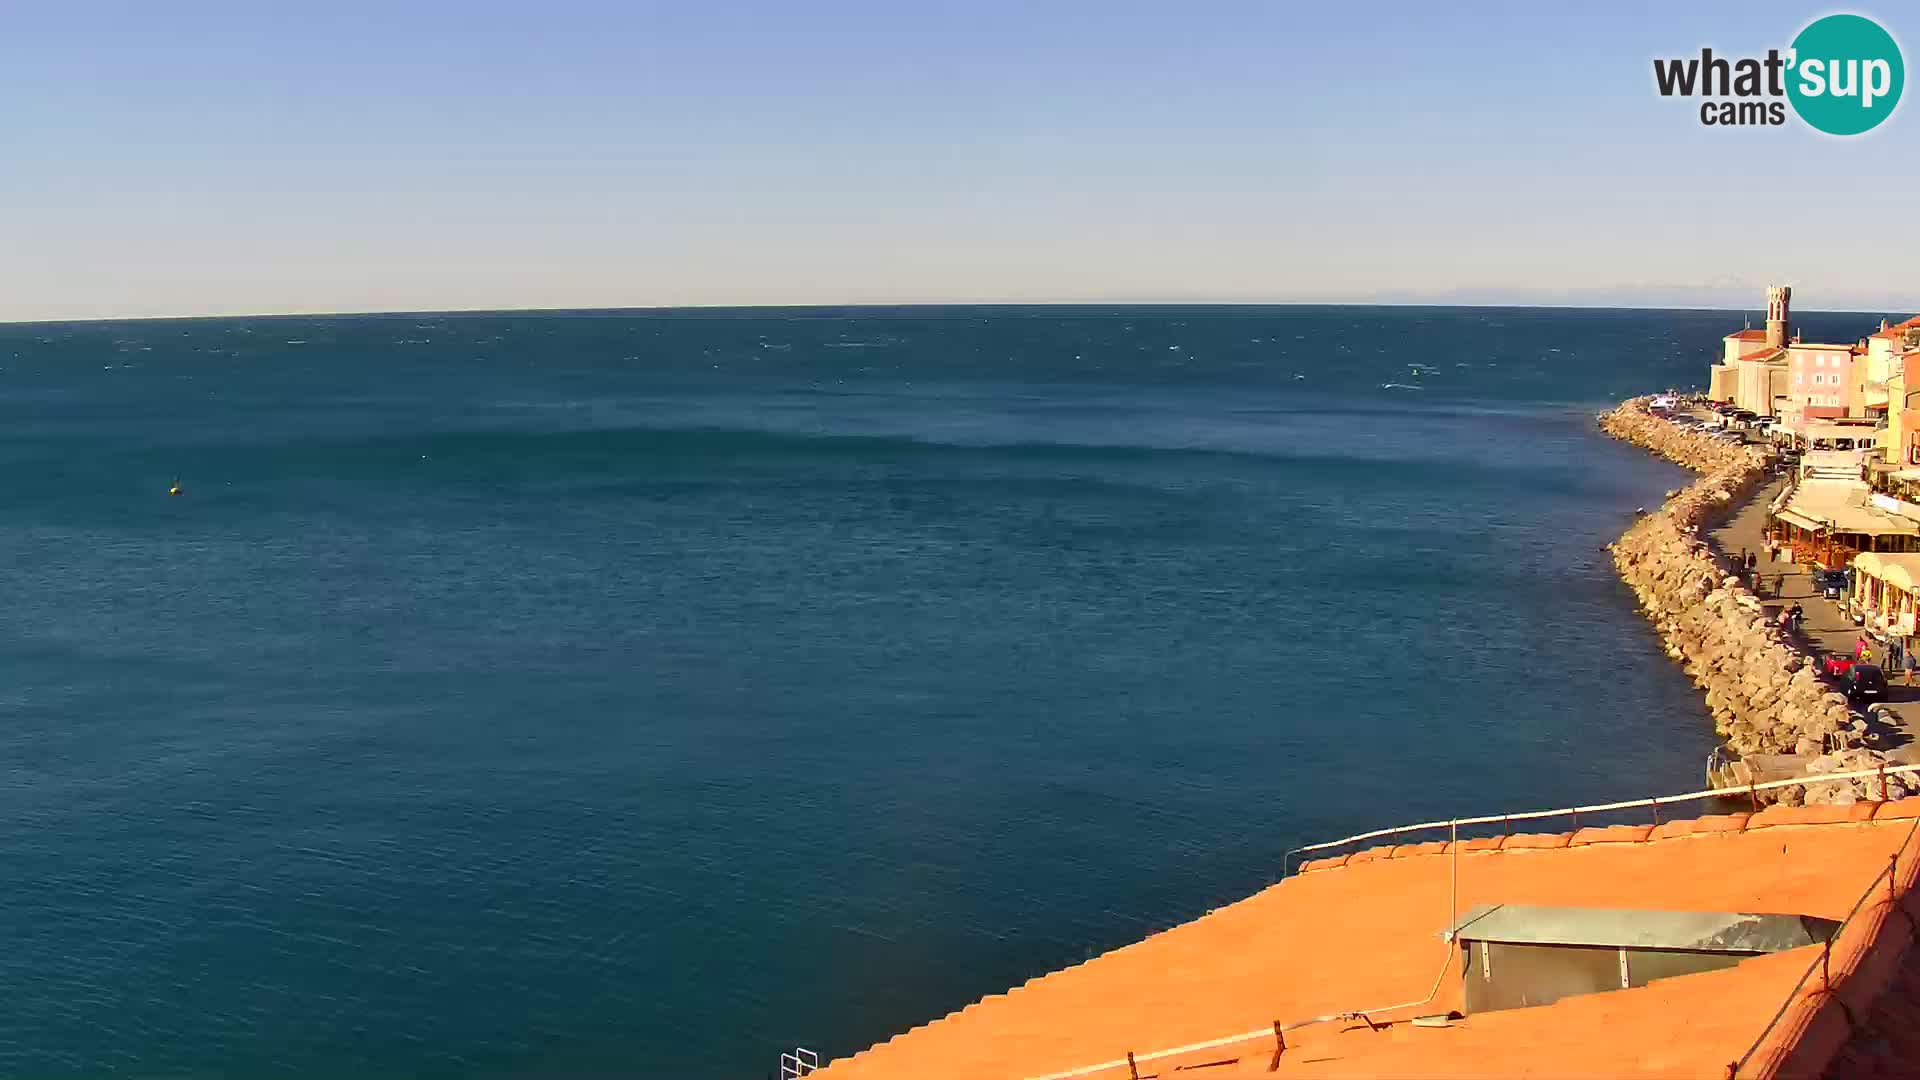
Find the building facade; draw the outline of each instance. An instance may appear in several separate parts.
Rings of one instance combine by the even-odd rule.
[[[1793,343],[1786,348],[1787,393],[1805,419],[1825,419],[1865,415],[1857,410],[1862,392],[1860,380],[1856,377],[1853,346]]]

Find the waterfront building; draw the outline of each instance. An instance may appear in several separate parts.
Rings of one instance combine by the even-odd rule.
[[[1887,460],[1909,466],[1920,465],[1920,412],[1912,408],[1913,401],[1920,398],[1920,372],[1912,366],[1920,359],[1920,316],[1891,325],[1883,320],[1881,329],[1865,340],[1869,414],[1877,402],[1887,424],[1881,442]]]
[[[1787,395],[1803,421],[1864,415],[1855,408],[1862,390],[1855,373],[1853,345],[1805,344],[1796,342],[1786,348]]]
[[[1853,564],[1855,575],[1852,585],[1851,604],[1866,630],[1882,639],[1896,639],[1910,653],[1916,633],[1916,615],[1920,610],[1920,553],[1894,554],[1867,553],[1857,557]]]
[[[1576,829],[1571,833],[1509,835],[1496,823],[1480,838],[1384,846],[1317,861],[1251,897],[1076,966],[1041,976],[822,1067],[814,1080],[1231,1080],[1260,1077],[1742,1077],[1903,1075],[1920,1056],[1913,985],[1920,976],[1920,946],[1910,929],[1920,917],[1920,844],[1910,844],[1920,798],[1839,806],[1773,807],[1760,812]]]
[[[1833,568],[1845,567],[1861,552],[1920,552],[1920,519],[1903,512],[1909,507],[1874,491],[1856,473],[1851,476],[1815,476],[1802,479],[1789,492],[1784,503],[1773,511],[1771,533],[1793,560]]]
[[[1777,415],[1776,399],[1789,394],[1784,350],[1790,340],[1790,288],[1776,285],[1767,290],[1767,315],[1765,329],[1747,328],[1724,337],[1722,362],[1710,373],[1709,397],[1714,400],[1730,402],[1761,415]]]
[[[1920,428],[1901,416],[1907,392],[1902,357],[1920,348],[1920,316],[1895,325],[1883,320],[1879,331],[1852,344],[1805,342],[1793,328],[1788,286],[1768,288],[1765,329],[1746,328],[1724,336],[1721,360],[1710,369],[1708,398],[1781,419],[1789,428],[1813,421],[1842,418],[1859,418],[1886,425],[1888,432],[1879,439],[1890,460],[1905,446],[1906,430]],[[1920,398],[1920,380],[1914,381],[1913,397]]]
[[[1767,331],[1748,329],[1725,336],[1723,362],[1710,373],[1709,398],[1719,401],[1728,401],[1761,415],[1777,415],[1775,400],[1789,393],[1784,349],[1767,343]]]

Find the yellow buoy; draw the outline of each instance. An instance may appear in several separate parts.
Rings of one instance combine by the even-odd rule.
[[[178,496],[182,494],[182,489],[176,480],[170,487],[168,493],[171,496]]]

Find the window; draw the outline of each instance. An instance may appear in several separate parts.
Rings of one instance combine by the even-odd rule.
[[[1815,365],[1821,367],[1825,366],[1825,356],[1819,356],[1815,358]]]

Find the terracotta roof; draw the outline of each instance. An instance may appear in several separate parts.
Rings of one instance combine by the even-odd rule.
[[[1763,347],[1763,348],[1742,353],[1738,356],[1738,360],[1745,361],[1762,360],[1767,359],[1783,351],[1776,347]]]
[[[1377,1031],[1357,1019],[1292,1030],[1274,1073],[1270,1037],[1153,1060],[1139,1074],[1168,1080],[1303,1076],[1718,1076],[1754,1043],[1817,953],[1812,946],[1746,960],[1731,968],[1656,981],[1642,988],[1570,997],[1546,1006],[1477,1014],[1442,1028],[1413,1027],[1404,1020],[1462,1006],[1456,948],[1439,940],[1454,913],[1485,903],[1712,911],[1774,911],[1842,918],[1908,835],[1920,808],[1918,799],[1841,807],[1771,808],[1759,814],[1463,841],[1457,860],[1443,843],[1404,844],[1310,863],[1295,877],[1184,925],[996,995],[820,1070],[820,1080],[1018,1080],[1327,1015],[1418,1000],[1439,982],[1432,1002],[1371,1015],[1373,1021],[1399,1021]],[[1879,904],[1850,923],[1831,957],[1841,994],[1822,996],[1817,973],[1741,1075],[1818,1074],[1840,1053],[1883,1053],[1882,1044],[1848,1045],[1836,998],[1859,1015],[1886,1008],[1885,1024],[1909,1023],[1918,1006],[1881,1003],[1886,988],[1909,974],[1904,915]],[[1920,856],[1902,860],[1901,889],[1912,889]],[[1920,889],[1905,894],[1903,911],[1920,912]],[[1096,1080],[1127,1077],[1125,1064],[1092,1076]]]
[[[1839,1077],[1911,1076],[1920,1060],[1920,949],[1909,949],[1901,963],[1889,973],[1888,987],[1877,996],[1872,1008],[1828,1068],[1828,1075]]]
[[[1747,341],[1765,341],[1767,332],[1763,329],[1753,329],[1749,328],[1726,336],[1731,339],[1737,339]]]
[[[1897,339],[1904,336],[1905,331],[1920,328],[1920,316],[1916,316],[1890,326],[1885,330],[1876,332],[1869,337],[1884,339]]]

